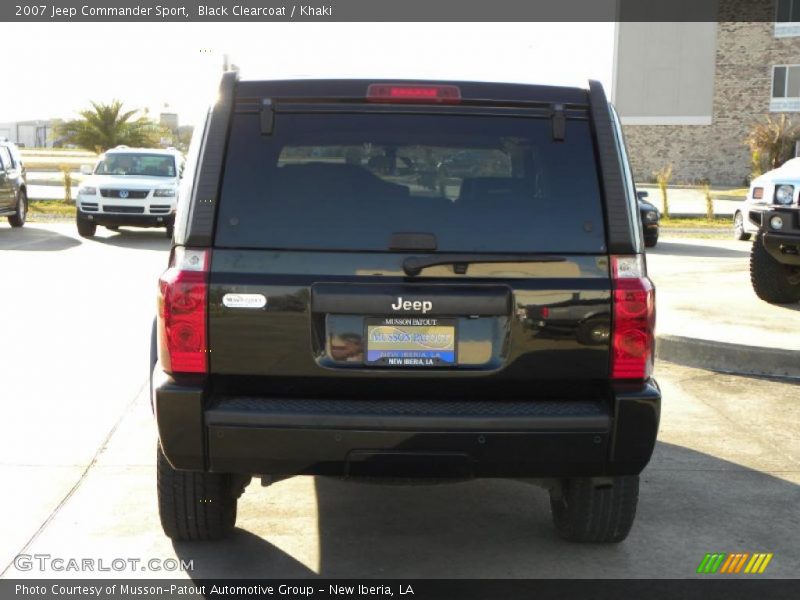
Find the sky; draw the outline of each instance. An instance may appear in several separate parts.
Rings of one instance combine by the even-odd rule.
[[[0,123],[31,119],[71,118],[92,101],[122,100],[128,109],[148,108],[154,116],[163,111],[178,112],[182,124],[193,124],[213,97],[225,54],[240,68],[241,79],[349,77],[451,79],[585,85],[589,78],[601,80],[610,97],[615,23],[146,23],[0,23],[0,38],[6,47],[21,49],[22,60],[15,60],[4,66],[4,82],[17,82],[13,94],[0,94]]]

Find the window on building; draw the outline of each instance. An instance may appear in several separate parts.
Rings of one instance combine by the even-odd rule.
[[[800,0],[777,0],[776,6],[775,33],[775,37],[789,37],[800,36]]]
[[[777,65],[773,67],[773,77],[770,110],[775,111],[796,111],[800,110],[800,65]]]
[[[787,22],[800,22],[800,0],[778,0],[777,5],[777,11],[776,22],[780,23]]]
[[[800,65],[783,65],[773,67],[773,85],[772,98],[800,98]]]

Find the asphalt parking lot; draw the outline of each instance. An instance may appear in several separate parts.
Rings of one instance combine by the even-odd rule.
[[[524,482],[495,480],[428,486],[376,485],[298,476],[263,489],[255,480],[240,501],[237,534],[222,543],[173,544],[161,533],[155,504],[155,433],[146,392],[146,356],[158,274],[164,267],[168,242],[161,231],[131,230],[116,234],[100,228],[97,240],[80,240],[71,224],[32,224],[19,231],[0,225],[0,272],[6,292],[0,298],[3,317],[0,350],[4,391],[0,404],[0,474],[6,484],[0,499],[0,570],[3,577],[81,577],[82,573],[18,570],[12,560],[20,553],[83,558],[176,558],[193,561],[191,572],[128,572],[146,577],[526,577],[692,577],[706,552],[774,552],[766,577],[794,577],[800,569],[797,535],[800,530],[800,407],[797,383],[717,373],[661,362],[656,370],[665,398],[659,442],[652,463],[643,474],[639,512],[630,538],[618,546],[581,546],[560,541],[551,525],[546,492]],[[654,275],[670,273],[666,295],[678,298],[683,274],[687,286],[697,286],[696,269],[685,269],[693,241],[669,240],[650,259]],[[705,294],[695,295],[693,306],[703,308],[719,285],[735,285],[744,275],[746,248],[710,245],[712,256],[698,257],[698,264],[722,258],[719,281],[710,267],[704,275]],[[660,306],[659,319],[682,321],[667,302]],[[118,572],[96,574],[117,577]]]
[[[658,304],[658,329],[661,333],[756,346],[786,349],[800,352],[800,336],[795,334],[800,328],[800,304],[782,305],[778,306],[765,303],[756,296],[750,283],[749,262],[752,243],[724,239],[668,238],[661,241],[648,255],[648,269],[657,286]]]

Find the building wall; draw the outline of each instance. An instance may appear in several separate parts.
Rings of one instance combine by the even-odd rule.
[[[670,22],[666,23],[638,22],[622,22],[617,24],[617,39],[615,51],[614,79],[612,100],[624,122],[642,124],[665,122],[684,124],[702,122],[711,123],[714,88],[716,22]]]
[[[160,115],[159,122],[161,126],[165,127],[171,131],[177,130],[179,125],[179,119],[177,113],[166,113],[162,112]]]
[[[710,125],[639,125],[625,122],[628,115],[620,111],[635,177],[640,181],[653,180],[655,171],[671,163],[674,169],[673,182],[694,182],[707,179],[719,185],[743,185],[750,172],[750,153],[743,141],[752,125],[770,114],[770,106],[773,64],[800,64],[800,37],[775,37],[775,25],[772,21],[774,6],[765,4],[764,22],[739,22],[727,20],[736,18],[738,6],[747,0],[721,0],[720,5],[720,21],[716,27],[716,43],[712,117]],[[800,117],[799,113],[788,113],[795,118]]]
[[[10,141],[25,147],[52,147],[55,121],[38,120],[36,121],[25,121],[6,123],[0,123],[0,138],[6,138]]]

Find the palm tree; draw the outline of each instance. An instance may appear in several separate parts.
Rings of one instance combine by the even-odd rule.
[[[763,121],[757,123],[753,126],[745,140],[751,151],[754,170],[770,170],[776,168],[793,156],[795,144],[800,137],[800,124],[795,123],[784,114],[781,114],[779,118],[768,117]]]
[[[122,144],[137,147],[149,147],[158,145],[161,135],[160,126],[145,116],[135,117],[139,110],[123,110],[123,103],[117,99],[108,104],[91,101],[92,108],[78,112],[82,118],[65,122],[58,126],[58,133],[68,142],[90,151],[101,153],[108,149]]]

